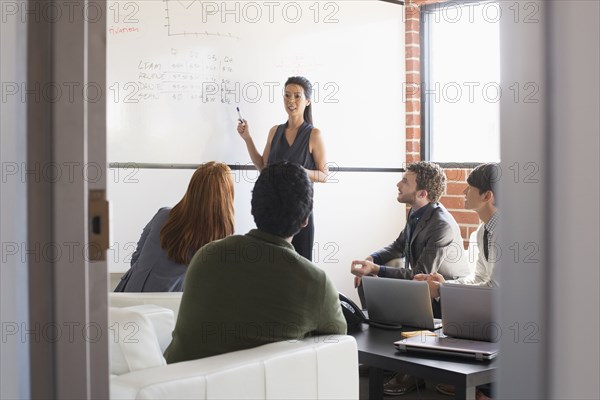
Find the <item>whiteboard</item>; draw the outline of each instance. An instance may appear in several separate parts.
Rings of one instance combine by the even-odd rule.
[[[149,0],[145,1],[109,1],[107,30],[108,162],[163,163],[201,163],[215,159],[233,165],[251,165],[245,145],[236,132],[238,106],[249,123],[257,147],[262,153],[269,128],[287,120],[282,99],[283,85],[288,76],[304,75],[314,84],[313,105],[314,125],[322,131],[330,167],[399,167],[403,164],[404,142],[404,23],[402,6],[382,1],[218,1]]]

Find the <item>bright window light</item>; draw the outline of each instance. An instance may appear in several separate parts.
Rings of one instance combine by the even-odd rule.
[[[422,97],[425,104],[425,131],[428,136],[425,158],[437,162],[447,163],[496,162],[500,160],[499,122],[499,107],[502,94],[500,86],[499,5],[493,2],[485,3],[461,3],[451,2],[431,5],[424,13],[424,83],[422,89]]]

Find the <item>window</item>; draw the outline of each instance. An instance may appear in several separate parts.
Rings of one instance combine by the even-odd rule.
[[[499,162],[500,158],[499,110],[501,93],[500,82],[500,67],[499,22],[501,13],[499,4],[495,2],[470,2],[464,1],[432,4],[422,8],[421,15],[422,115],[422,159],[443,163]]]

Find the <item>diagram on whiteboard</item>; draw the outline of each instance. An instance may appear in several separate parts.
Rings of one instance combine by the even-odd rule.
[[[190,0],[163,0],[165,8],[165,24],[168,36],[209,36],[222,37],[228,39],[239,40],[239,36],[229,31],[219,29],[218,24],[211,23],[219,20],[215,16],[222,7],[226,8],[225,12],[229,12],[225,2],[221,3]],[[240,9],[240,2],[229,2],[233,6],[229,8],[233,14],[237,13],[236,9]],[[225,27],[224,23],[219,25],[221,28]]]
[[[166,25],[169,36],[213,36],[236,40],[240,40],[241,36],[261,27],[270,27],[274,33],[280,28],[288,30],[294,27],[303,28],[310,28],[316,25],[329,26],[338,24],[342,21],[344,7],[341,3],[327,0],[323,1],[266,1],[262,2],[252,1],[211,1],[189,0],[164,0]]]

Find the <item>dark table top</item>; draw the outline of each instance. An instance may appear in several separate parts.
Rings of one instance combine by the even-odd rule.
[[[402,339],[401,334],[402,330],[392,330],[373,327],[364,324],[358,329],[351,330],[347,333],[356,339],[359,352],[359,361],[364,364],[375,367],[395,371],[401,370],[407,373],[425,378],[434,379],[440,382],[460,382],[468,386],[477,385],[493,381],[493,373],[498,364],[494,361],[480,361],[451,356],[431,355],[420,353],[408,353],[397,350],[394,346],[394,342]]]

